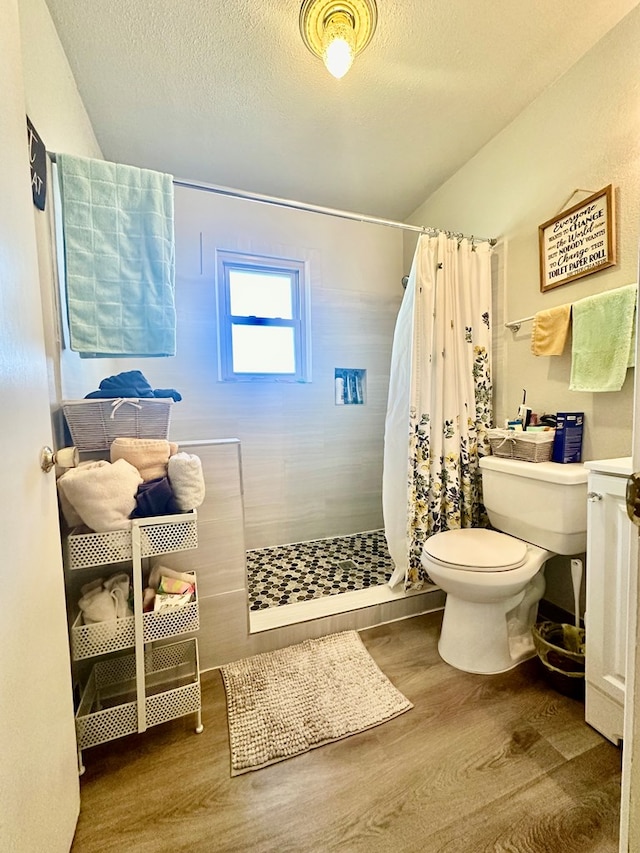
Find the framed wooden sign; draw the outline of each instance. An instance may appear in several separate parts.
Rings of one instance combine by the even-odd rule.
[[[613,192],[613,185],[609,185],[539,226],[540,282],[540,288],[543,292],[616,264]]]

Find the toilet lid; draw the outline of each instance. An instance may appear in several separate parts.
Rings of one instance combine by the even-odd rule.
[[[450,567],[479,572],[502,571],[517,568],[525,562],[527,551],[526,543],[506,534],[491,530],[470,528],[441,532],[429,538],[424,547],[426,554],[437,562]]]

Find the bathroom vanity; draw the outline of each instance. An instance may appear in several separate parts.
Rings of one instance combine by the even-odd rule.
[[[623,736],[627,634],[630,626],[629,602],[631,597],[635,608],[635,597],[629,594],[634,589],[637,559],[637,532],[627,517],[625,497],[627,477],[632,473],[631,457],[620,458],[585,462],[585,467],[589,469],[588,488],[586,599],[585,626],[586,630],[585,717],[587,722],[612,742],[619,743]]]

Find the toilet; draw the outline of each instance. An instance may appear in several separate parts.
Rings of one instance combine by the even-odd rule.
[[[531,629],[537,618],[538,603],[545,590],[544,566],[553,555],[576,555],[586,551],[587,487],[587,470],[582,464],[533,463],[487,455],[480,460],[484,502],[492,529],[469,528],[442,532],[430,537],[423,548],[421,562],[431,578],[447,595],[438,649],[442,658],[453,667],[470,673],[491,674],[507,671],[535,654]]]

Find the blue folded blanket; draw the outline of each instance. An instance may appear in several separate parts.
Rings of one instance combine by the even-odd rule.
[[[183,398],[180,393],[174,389],[153,389],[140,370],[132,370],[108,377],[102,380],[99,385],[99,389],[86,395],[85,399],[124,398],[172,398],[176,403]]]

